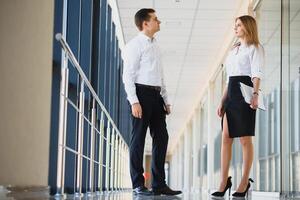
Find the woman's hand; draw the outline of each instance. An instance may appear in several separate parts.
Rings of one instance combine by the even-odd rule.
[[[258,108],[258,94],[253,94],[252,98],[250,104],[251,102],[250,107],[255,110]]]
[[[222,118],[225,112],[224,107],[225,106],[221,103],[218,108],[217,111],[217,115]]]

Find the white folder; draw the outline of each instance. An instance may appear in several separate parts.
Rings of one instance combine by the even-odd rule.
[[[246,103],[250,104],[253,95],[254,90],[253,87],[251,87],[242,83],[240,83],[240,87],[241,91]],[[264,101],[263,95],[261,91],[257,92],[259,93],[258,98],[258,108],[262,110],[266,110],[265,104]]]

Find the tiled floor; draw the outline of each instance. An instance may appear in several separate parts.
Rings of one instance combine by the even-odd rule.
[[[211,198],[208,194],[192,193],[186,193],[176,196],[137,196],[133,195],[131,191],[125,191],[123,192],[114,192],[102,194],[96,194],[84,195],[80,197],[77,197],[73,195],[67,195],[64,199],[83,200],[215,200],[215,198]],[[29,191],[10,192],[2,188],[0,191],[0,200],[14,200],[21,199],[40,200],[38,199],[45,200],[55,200],[55,199],[59,200],[64,198],[56,198],[47,194],[43,192],[27,192]],[[249,199],[254,200],[279,200],[279,198],[273,197],[262,196],[255,194],[249,196]],[[226,198],[222,198],[220,199],[227,200],[229,199],[226,194]],[[230,199],[235,200],[231,197]]]

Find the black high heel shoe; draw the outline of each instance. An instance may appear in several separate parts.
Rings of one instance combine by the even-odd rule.
[[[229,196],[230,198],[230,193],[232,185],[231,178],[231,177],[232,176],[228,177],[227,182],[225,188],[223,192],[220,192],[218,191],[211,194],[212,197],[223,197],[225,194],[228,188],[229,190]]]
[[[249,180],[246,190],[243,192],[236,192],[232,194],[233,197],[238,198],[244,198],[246,195],[248,199],[248,191],[251,186],[251,182],[254,183],[254,182],[250,177]]]

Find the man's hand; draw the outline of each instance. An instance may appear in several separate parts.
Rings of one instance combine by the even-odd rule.
[[[166,113],[168,116],[171,112],[171,110],[170,105],[166,105],[165,108]]]
[[[142,116],[142,109],[140,103],[135,103],[133,105],[132,103],[131,109],[132,111],[132,115],[136,118],[140,118],[141,120]]]

